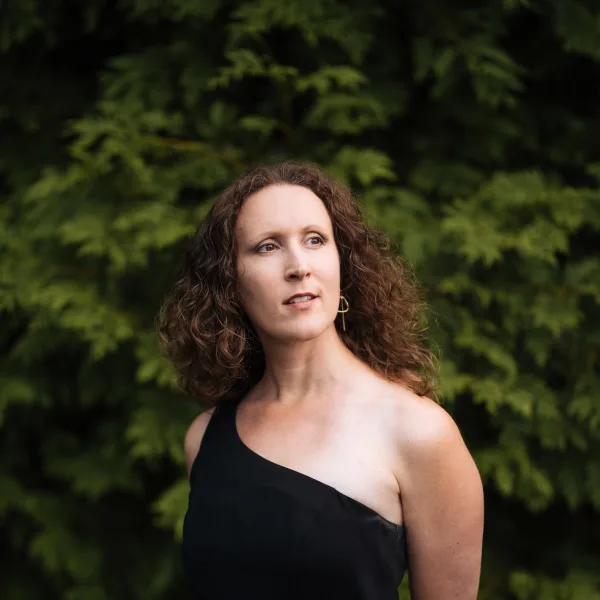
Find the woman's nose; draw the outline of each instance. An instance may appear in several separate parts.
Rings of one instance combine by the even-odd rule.
[[[298,266],[290,267],[286,272],[286,279],[303,279],[310,275],[310,271],[306,266],[302,265],[296,265]]]
[[[292,252],[291,251],[287,267],[286,265],[285,276],[286,280],[295,279],[303,279],[310,275],[310,269],[306,258],[301,251],[299,252]]]

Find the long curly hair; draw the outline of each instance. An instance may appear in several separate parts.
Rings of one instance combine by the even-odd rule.
[[[232,183],[216,200],[185,251],[172,289],[166,296],[157,317],[159,339],[178,372],[181,387],[202,404],[215,405],[227,397],[242,394],[258,382],[264,371],[264,355],[261,344],[241,305],[237,287],[235,225],[242,205],[249,196],[271,185],[288,184],[306,187],[321,199],[329,213],[340,258],[341,289],[351,309],[345,314],[346,331],[336,322],[337,332],[349,349],[376,372],[422,396],[433,394],[437,360],[424,341],[424,291],[417,281],[411,266],[393,249],[388,237],[382,232],[368,227],[349,189],[329,178],[315,165],[290,161],[277,164],[255,167]]]

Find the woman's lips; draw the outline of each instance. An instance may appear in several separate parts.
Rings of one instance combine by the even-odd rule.
[[[319,299],[318,295],[317,297],[311,298],[310,300],[291,302],[293,303],[287,303],[283,304],[287,307],[290,307],[296,309],[296,310],[309,308]]]

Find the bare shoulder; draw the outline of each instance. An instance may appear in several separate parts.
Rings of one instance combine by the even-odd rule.
[[[394,412],[395,417],[393,424],[397,441],[403,454],[408,458],[415,458],[424,457],[432,453],[439,452],[441,448],[464,443],[459,429],[451,415],[441,406],[433,400],[427,397],[421,397],[407,390],[396,388],[394,398],[396,405]]]
[[[437,474],[439,470],[448,468],[458,476],[478,479],[479,475],[474,462],[455,421],[446,410],[432,399],[419,396],[403,388],[396,388],[391,423],[395,445],[397,449],[397,474],[404,490],[408,490],[415,479],[422,481],[425,473]]]
[[[186,459],[186,464],[189,477],[193,463],[198,453],[204,435],[214,411],[214,407],[202,412],[192,421],[184,437],[184,451]]]

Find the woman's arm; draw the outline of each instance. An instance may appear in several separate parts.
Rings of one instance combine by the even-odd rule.
[[[456,425],[446,411],[428,399],[421,399],[416,403],[410,419],[404,419],[400,454],[399,479],[403,512],[407,535],[409,578],[411,600],[476,600],[480,576],[484,515],[483,489],[480,475]],[[410,432],[406,428],[410,422]]]

